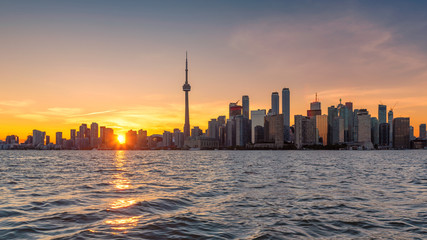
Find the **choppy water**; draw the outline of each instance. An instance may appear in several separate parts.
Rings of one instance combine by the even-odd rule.
[[[427,151],[0,151],[0,239],[49,239],[53,238],[68,239],[82,238],[120,239],[240,239],[351,238],[420,239],[427,238]]]

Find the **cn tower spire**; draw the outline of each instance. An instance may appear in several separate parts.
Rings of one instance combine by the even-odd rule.
[[[191,91],[191,87],[189,83],[188,82],[188,56],[186,51],[186,59],[185,78],[185,83],[183,86],[183,90],[185,93],[185,115],[184,134],[185,138],[191,137],[190,136],[190,132],[189,113],[189,103],[188,92]]]

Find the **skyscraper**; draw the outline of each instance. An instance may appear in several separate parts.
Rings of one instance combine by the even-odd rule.
[[[271,115],[278,115],[279,113],[279,96],[278,92],[273,92],[271,96]]]
[[[390,111],[388,113],[388,121],[390,129],[389,132],[390,136],[389,137],[389,143],[390,147],[393,147],[393,111],[391,108]]]
[[[56,145],[62,145],[62,132],[56,132]]]
[[[322,140],[321,142],[324,146],[327,145],[328,127],[328,116],[326,115],[317,115],[319,116],[315,116],[316,122],[316,129],[318,137],[317,141],[318,143],[320,138]]]
[[[282,91],[282,112],[284,120],[284,140],[285,142],[289,142],[291,141],[290,134],[290,92],[289,88],[283,88]]]
[[[380,104],[379,106],[378,104],[378,118],[379,124],[384,123],[388,122],[387,121],[387,106],[385,105]]]
[[[189,113],[189,105],[188,92],[191,91],[191,87],[189,83],[188,82],[188,67],[187,52],[186,55],[186,65],[185,74],[186,80],[185,78],[185,83],[183,86],[183,90],[185,93],[185,119],[184,130],[184,134],[185,138],[191,137],[190,136],[190,132]]]
[[[90,133],[90,144],[92,148],[94,148],[98,147],[98,124],[94,122],[91,124]]]
[[[309,117],[318,116],[316,115],[321,115],[321,103],[319,102],[317,96],[317,92],[316,94],[315,101],[310,103],[310,110],[307,110],[307,116]]]
[[[420,124],[419,129],[419,138],[423,139],[426,138],[426,124]]]
[[[398,149],[406,149],[410,148],[410,129],[409,131],[410,124],[410,120],[411,119],[407,118],[400,117],[398,118],[393,119],[393,125],[392,123],[393,129],[393,148]]]
[[[44,144],[44,142],[46,134],[45,132],[42,132],[38,130],[33,130],[33,145],[34,147],[43,146]]]
[[[243,116],[248,119],[249,119],[249,96],[245,95],[243,96],[242,97],[242,102]]]
[[[367,143],[371,143],[371,117],[366,109],[360,109],[357,114],[358,124],[358,142],[363,144]]]
[[[255,110],[251,111],[251,120],[252,138],[251,136],[252,143],[255,143],[255,138],[256,134],[255,129],[257,126],[264,128],[264,119],[266,115],[266,110],[264,109],[257,109],[259,110]]]

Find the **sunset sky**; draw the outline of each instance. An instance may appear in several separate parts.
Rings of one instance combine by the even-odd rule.
[[[354,102],[354,108],[367,108],[372,116],[377,117],[379,102],[394,107],[394,117],[410,117],[417,137],[419,124],[427,122],[427,2],[419,1],[202,1],[55,1],[28,1],[13,0],[0,2],[0,140],[11,134],[19,135],[23,141],[35,129],[46,131],[53,141],[56,131],[63,131],[65,137],[69,138],[69,129],[76,129],[82,123],[96,122],[101,126],[113,127],[118,134],[129,130],[146,129],[152,134],[184,127],[184,93],[181,88],[185,80],[185,51],[189,53],[189,81],[192,87],[190,94],[190,124],[205,129],[209,120],[228,113],[228,103],[240,100],[242,95],[250,95],[250,109],[269,109],[271,92],[287,87],[291,90],[291,124],[295,114],[305,114],[317,91],[323,110],[327,115],[327,106],[339,104],[339,99]]]

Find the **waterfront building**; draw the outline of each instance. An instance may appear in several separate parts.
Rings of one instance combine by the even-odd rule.
[[[336,117],[333,121],[333,129],[332,140],[332,144],[339,144],[344,143],[344,132],[345,134],[344,127],[344,119],[340,117]]]
[[[394,142],[393,135],[393,110],[391,109],[388,113],[388,122],[390,126],[390,128],[389,135],[390,133],[389,139],[389,143],[390,147],[393,147],[393,140]]]
[[[173,140],[173,145],[174,145],[178,148],[183,148],[184,146],[184,136],[182,132],[181,133],[180,129],[176,128],[173,130],[173,134],[172,138],[173,136],[172,142]]]
[[[389,146],[389,128],[390,128],[388,123],[382,123],[380,124],[379,125],[379,146],[383,146],[384,147]]]
[[[283,114],[276,114],[278,115],[267,116],[265,117],[264,126],[264,136],[265,142],[274,143],[275,148],[282,148],[284,143],[283,124]]]
[[[235,117],[236,129],[236,146],[244,147],[248,143],[250,142],[250,130],[249,119],[241,115]]]
[[[186,54],[186,60],[185,79],[185,83],[183,86],[183,90],[185,93],[185,117],[184,130],[184,134],[185,138],[189,138],[190,136],[190,130],[189,111],[189,99],[188,95],[190,90],[191,92],[191,87],[189,83],[188,82],[188,63],[187,52]]]
[[[46,141],[46,145],[49,145],[50,143],[50,136],[47,135],[46,138],[45,143]]]
[[[242,107],[243,115],[244,117],[249,119],[249,96],[245,95],[243,96],[242,97]]]
[[[129,149],[136,149],[137,145],[137,140],[138,138],[137,131],[129,130],[126,134],[125,138],[126,144],[126,148]]]
[[[278,92],[273,92],[271,96],[271,115],[278,115],[279,113],[279,96]]]
[[[348,142],[354,142],[354,118],[353,107],[353,103],[351,102],[346,102],[345,105],[348,111],[348,136],[347,138]]]
[[[419,138],[424,139],[426,138],[426,124],[420,124],[419,129]]]
[[[398,149],[409,149],[410,147],[410,135],[409,129],[410,123],[410,118],[406,118],[401,117],[393,119],[393,125],[392,123],[393,129],[393,148]]]
[[[290,130],[290,92],[289,88],[283,88],[282,91],[282,111],[284,122],[284,140],[285,142],[289,142],[291,141]]]
[[[371,139],[371,117],[367,110],[365,109],[360,109],[357,114],[358,122],[358,142],[362,145],[369,146],[369,142],[370,143],[372,144]]]
[[[317,139],[317,143],[320,143],[325,146],[326,144],[327,146],[328,138],[327,140],[328,134],[328,115],[318,115],[315,117],[316,121],[316,129],[318,137]]]
[[[232,147],[236,145],[236,133],[235,120],[234,118],[232,119],[228,119],[226,125],[226,144],[224,144],[228,147]]]
[[[414,135],[414,127],[412,126],[409,127],[410,131],[410,141],[412,141],[416,139]]]
[[[295,128],[295,146],[299,149],[306,145],[312,145],[316,144],[316,122],[315,118],[311,118],[304,116],[300,115],[296,115],[294,116]]]
[[[386,123],[387,121],[387,106],[385,105],[379,104],[378,107],[378,118],[379,124]]]
[[[45,132],[42,132],[38,130],[33,130],[33,146],[36,147],[44,146],[44,142],[46,134]]]
[[[218,140],[219,138],[219,121],[218,123],[217,119],[211,119],[208,123],[208,137],[213,138]]]
[[[310,110],[307,110],[307,116],[309,117],[313,117],[319,115],[321,115],[321,104],[318,100],[317,96],[317,92],[315,96],[315,101],[310,103]]]
[[[371,141],[373,145],[379,145],[379,122],[377,118],[375,117],[371,117]]]
[[[201,136],[203,135],[203,131],[197,126],[194,126],[192,130],[191,128],[191,137],[196,137]]]
[[[258,143],[263,143],[264,141],[264,127],[259,125],[257,125],[256,127],[255,125],[254,132],[254,136],[255,138],[253,143],[255,144]]]
[[[62,132],[56,132],[56,140],[55,144],[58,145],[62,145]],[[47,143],[46,144],[47,146]]]
[[[230,103],[229,106],[229,119],[231,119],[235,117],[236,116],[242,115],[242,106],[238,105],[237,102],[235,103]]]
[[[353,142],[357,143],[358,141],[358,118],[357,116],[359,109],[354,109],[353,114]]]
[[[335,117],[336,119],[338,116],[338,111],[336,107],[335,109],[335,106],[331,105],[333,106],[328,107],[328,129],[327,144],[330,145],[336,144],[335,142],[334,144],[334,139],[333,135],[334,129],[333,129]]]
[[[98,124],[94,122],[92,122],[90,129],[90,142],[91,148],[97,148],[99,144],[98,139]]]
[[[139,131],[138,129],[137,142],[138,148],[143,149],[148,147],[147,142],[147,132],[146,130],[140,129]]]
[[[169,147],[173,146],[172,145],[173,136],[171,132],[167,131],[164,131],[162,140],[162,146],[166,148]]]
[[[251,113],[251,133],[252,131],[251,137],[251,141],[252,143],[256,143],[255,130],[256,127],[259,126],[264,127],[264,119],[266,115],[266,110],[264,109],[259,109],[257,110],[252,110]]]
[[[76,129],[71,129],[70,132],[70,139],[72,142],[73,148],[76,144]]]

